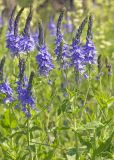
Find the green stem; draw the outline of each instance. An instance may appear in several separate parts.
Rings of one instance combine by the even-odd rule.
[[[76,117],[75,113],[77,112],[75,112],[77,100],[78,94],[78,90],[76,93],[76,97],[74,101],[73,110],[73,118],[74,126],[74,130],[75,144],[76,155],[75,159],[78,160],[79,158],[79,150],[78,139],[77,126]]]
[[[76,155],[75,159],[78,160],[79,158],[79,151],[78,147],[79,149],[78,144],[78,135],[76,130],[75,133],[76,145],[75,143],[76,151]]]
[[[9,115],[10,127],[10,133],[12,136],[12,131],[11,124],[12,126],[12,121],[11,117],[12,117],[11,107],[9,105]],[[11,137],[11,149],[13,145],[13,137]]]
[[[29,126],[29,117],[27,120],[27,139],[28,149],[30,153],[30,160],[33,160],[32,155],[32,153],[30,147],[30,139]]]

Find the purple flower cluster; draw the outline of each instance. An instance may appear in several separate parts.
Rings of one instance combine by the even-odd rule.
[[[6,46],[10,51],[12,55],[17,55],[18,51],[19,53],[19,48],[18,43],[20,39],[21,38],[17,35],[18,34],[14,35],[14,24],[15,20],[14,19],[14,15],[16,8],[14,8],[11,14],[11,16],[9,20],[9,24],[8,31],[6,35]]]
[[[64,71],[65,70],[69,67],[70,61],[70,57],[71,57],[69,49],[69,46],[68,45],[64,43],[62,47],[62,51],[61,55],[62,53],[61,58],[62,60],[61,67]]]
[[[34,99],[32,95],[32,83],[34,75],[34,74],[32,71],[29,79],[29,82],[28,80],[24,75],[25,67],[25,63],[24,59],[20,59],[19,62],[19,72],[18,79],[19,79],[17,83],[17,88],[18,100],[22,107],[22,110],[28,118],[30,115],[30,110],[29,106],[33,109],[35,110],[36,109],[35,107],[35,103]],[[17,104],[16,106],[18,106]]]
[[[69,46],[66,44],[65,43],[63,39],[63,37],[61,33],[57,35],[55,43],[55,53],[57,56],[58,61],[60,58],[62,61],[61,67],[64,69],[68,68],[69,64],[69,56],[70,58]]]
[[[79,44],[73,43],[72,46],[71,53],[72,51],[71,61],[71,65],[75,67],[76,71],[78,71],[82,74],[86,72],[86,65],[89,65],[96,64],[97,60],[96,51],[96,49],[92,41],[93,40],[87,39],[86,44],[82,46]]]
[[[12,33],[7,33],[6,38],[6,46],[9,50],[12,56],[17,56],[19,54],[20,50],[19,46],[20,36],[16,36]]]
[[[19,41],[18,44],[20,47],[20,48],[19,52],[22,53],[26,54],[27,53],[34,50],[35,46],[34,40],[32,36],[30,35],[31,36],[26,35],[22,35],[24,36],[21,36]]]
[[[28,118],[29,116],[30,118],[30,110],[29,106],[34,110],[36,110],[35,103],[34,99],[32,95],[32,91],[28,91],[28,83],[24,82],[24,83],[23,87],[22,84],[19,82],[17,82],[17,88],[18,100],[22,106],[22,110]]]
[[[3,81],[0,85],[0,91],[1,93],[6,95],[5,99],[3,100],[5,104],[6,103],[13,102],[14,98],[13,100],[13,91],[8,82],[6,80],[4,83]]]
[[[39,54],[36,56],[36,60],[38,64],[39,70],[40,75],[48,76],[49,72],[54,68],[54,64],[53,66],[51,56],[47,49],[45,45],[42,45],[39,50]]]
[[[71,65],[75,67],[73,68],[77,69],[75,70],[78,71],[82,74],[83,73],[85,69],[84,60],[84,56],[82,51],[82,47],[74,42],[72,44],[71,54],[72,52],[71,61]]]
[[[58,57],[60,55],[61,45],[61,44],[63,41],[63,36],[60,32],[56,37],[55,44],[55,53]]]
[[[34,45],[35,43],[37,47],[38,43],[38,38],[39,34],[37,30],[36,32],[34,32],[32,37],[34,40]]]
[[[61,50],[61,45],[64,45],[62,44],[63,42],[63,36],[61,31],[61,27],[62,23],[61,25],[63,17],[63,13],[62,11],[58,19],[57,26],[56,38],[55,43],[55,54],[58,56],[60,56],[61,52],[60,54]]]
[[[63,35],[61,29],[61,25],[63,16],[63,12],[62,12],[59,17],[57,25],[57,30],[55,44],[55,50],[54,50],[58,60],[62,59],[61,60],[61,64],[60,64],[62,68],[63,69],[67,69],[69,66],[69,60],[70,56],[69,47],[64,40]]]
[[[13,97],[13,91],[8,82],[6,81],[4,81],[4,75],[3,70],[5,62],[5,57],[3,57],[0,62],[0,93],[5,95],[5,99],[3,101],[4,103],[8,103],[13,101],[14,100]]]
[[[30,12],[27,18],[24,30],[23,29],[23,33],[22,35],[18,34],[18,25],[20,17],[24,9],[23,7],[18,13],[14,21],[14,16],[15,8],[12,12],[9,22],[8,33],[6,35],[6,46],[9,50],[12,56],[17,56],[22,53],[27,53],[34,50],[35,46],[34,40],[32,35],[29,32],[30,26],[30,22],[32,18],[31,10],[30,8]]]
[[[97,57],[96,54],[97,56],[96,52],[97,54],[95,46],[92,41],[92,40],[87,38],[86,43],[83,47],[84,61],[85,64],[90,64],[90,65],[98,63],[97,62]]]
[[[88,25],[88,29],[87,34],[86,41],[85,45],[82,45],[80,42],[80,37],[83,29],[86,23],[86,19],[84,19],[84,20],[79,28],[75,38],[75,41],[74,39],[72,43],[71,47],[72,45],[71,54],[72,52],[71,60],[71,64],[76,70],[77,71],[82,74],[84,74],[87,78],[86,70],[86,66],[89,65],[96,64],[97,60],[96,51],[96,49],[93,42],[92,41],[92,22],[91,18],[92,18],[90,15]]]

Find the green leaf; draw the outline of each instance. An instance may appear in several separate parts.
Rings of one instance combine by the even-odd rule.
[[[108,151],[109,147],[110,148],[112,140],[114,133],[114,132],[113,132],[108,139],[104,142],[102,142],[100,146],[94,151],[93,155],[95,156],[101,154],[103,152]]]
[[[92,146],[91,141],[90,143],[88,138],[88,140],[86,140],[83,138],[82,137],[82,136],[78,134],[79,139],[81,144],[87,146],[87,147],[89,150]]]
[[[100,122],[98,121],[93,121],[89,123],[88,123],[83,127],[86,129],[94,129],[105,126]]]
[[[47,160],[51,160],[55,152],[56,148],[54,149],[49,151],[46,157],[44,158]]]
[[[71,148],[67,150],[67,155],[72,156],[76,155],[76,148]]]
[[[60,115],[60,114],[65,112],[67,108],[68,106],[69,108],[70,103],[68,99],[65,99],[62,104],[59,108],[58,111],[58,115]]]
[[[30,128],[30,132],[32,132],[37,131],[42,129],[38,126],[32,126],[34,127]]]
[[[109,98],[107,101],[108,106],[109,105],[113,103],[114,103],[114,97]]]

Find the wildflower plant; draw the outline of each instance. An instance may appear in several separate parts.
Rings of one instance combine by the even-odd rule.
[[[51,31],[56,31],[56,35],[54,37],[47,33],[47,25],[41,23],[40,21],[33,12],[35,12],[34,0],[33,5],[33,10],[31,6],[25,9],[29,12],[26,19],[23,13],[24,8],[22,8],[17,12],[18,7],[13,9],[8,23],[7,34],[4,28],[0,39],[2,45],[4,46],[4,32],[6,36],[6,46],[10,53],[8,56],[7,50],[1,49],[0,55],[3,55],[0,62],[0,160],[39,160],[54,160],[58,159],[63,160],[69,160],[73,159],[80,160],[89,159],[93,160],[102,159],[104,160],[113,159],[113,137],[114,133],[113,124],[113,112],[114,94],[113,79],[113,57],[110,59],[106,54],[108,53],[105,47],[106,51],[100,53],[101,49],[98,44],[100,43],[96,34],[100,34],[99,21],[95,21],[93,28],[93,17],[90,15],[83,20],[77,28],[78,12],[72,11],[71,18],[73,19],[72,24],[66,21],[65,16],[68,13],[61,11],[57,22],[57,26],[53,24],[53,20],[49,26]],[[73,28],[74,33],[68,33],[71,26],[76,26],[77,30],[75,34],[75,28]],[[52,4],[61,9],[61,6],[58,1],[53,1]],[[33,32],[36,26],[38,20],[38,31],[34,34]],[[19,23],[23,25],[21,17],[23,17],[24,22],[24,26],[20,26]],[[63,24],[67,25],[64,33]],[[55,14],[54,22],[57,18]],[[99,51],[99,55],[97,55],[97,50]],[[111,27],[107,26],[106,30]],[[47,1],[43,3],[47,5]],[[72,3],[80,3],[72,1]],[[42,4],[39,5],[42,9]],[[95,8],[96,10],[101,6]],[[62,0],[60,4],[63,4]],[[95,36],[93,37],[93,31]],[[104,25],[102,25],[103,30]]]
[[[18,55],[20,51],[19,40],[20,42],[20,35],[18,33],[18,25],[20,17],[24,9],[25,8],[21,8],[17,15],[14,22],[13,18],[15,10],[15,7],[14,10],[12,12],[9,23],[9,28],[8,32],[6,36],[6,44],[7,42],[6,46],[10,51],[11,55],[14,56],[18,56]]]
[[[17,83],[17,91],[19,104],[21,104],[22,108],[22,110],[28,118],[29,116],[30,118],[31,113],[30,115],[30,110],[29,106],[30,107],[35,110],[36,109],[35,104],[35,103],[32,93],[32,83],[34,75],[34,72],[31,72],[30,77],[28,82],[26,78],[24,75],[25,67],[25,63],[24,59],[20,59],[19,62],[19,72],[18,79],[19,79]]]
[[[0,65],[0,93],[4,95],[5,95],[5,97],[3,101],[5,103],[9,103],[10,101],[10,103],[14,100],[13,97],[13,91],[11,87],[10,86],[10,85],[7,80],[4,80],[4,71],[3,70],[5,62],[5,58],[4,56],[1,60]]]
[[[85,62],[85,64],[91,64],[89,65],[96,64],[97,60],[96,48],[95,47],[94,43],[92,41],[93,36],[92,32],[93,18],[91,15],[89,18],[88,27],[86,41],[86,43],[83,47]]]
[[[75,38],[74,37],[72,43],[71,48],[72,46],[71,51],[72,55],[71,56],[71,66],[75,66],[73,67],[77,70],[76,71],[82,74],[84,73],[85,69],[85,62],[84,64],[85,60],[85,55],[84,57],[82,46],[80,41],[80,37],[84,28],[86,23],[87,23],[87,16],[82,22],[77,31]]]
[[[51,56],[47,49],[47,48],[44,42],[44,36],[43,29],[41,23],[39,23],[39,46],[37,47],[39,52],[37,56],[36,55],[36,60],[38,64],[38,66],[39,74],[44,76],[48,76],[49,72],[54,68],[54,65],[53,65]]]
[[[19,44],[20,48],[20,52],[25,54],[30,52],[34,50],[35,46],[34,40],[30,32],[30,23],[32,19],[32,11],[30,6],[30,11],[28,16],[26,20],[26,23],[24,28],[23,33],[20,39]]]
[[[55,50],[54,50],[57,57],[57,60],[60,62],[61,68],[66,69],[69,67],[69,58],[68,60],[69,56],[70,58],[69,47],[65,41],[63,37],[62,28],[61,30],[62,26],[62,21],[64,13],[64,12],[63,10],[60,14],[59,19],[58,17],[57,28],[56,36],[55,45]]]

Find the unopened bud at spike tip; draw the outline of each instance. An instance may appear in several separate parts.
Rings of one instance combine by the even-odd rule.
[[[86,23],[87,23],[88,17],[85,17],[78,29],[75,37],[75,40],[80,40],[80,37],[84,28]]]
[[[15,19],[14,26],[14,35],[17,36],[18,34],[18,25],[20,17],[24,9],[25,8],[21,8],[17,15]]]
[[[32,19],[32,10],[30,6],[30,11],[28,17],[27,17],[25,26],[23,34],[27,35],[28,37],[29,35],[30,23]]]

